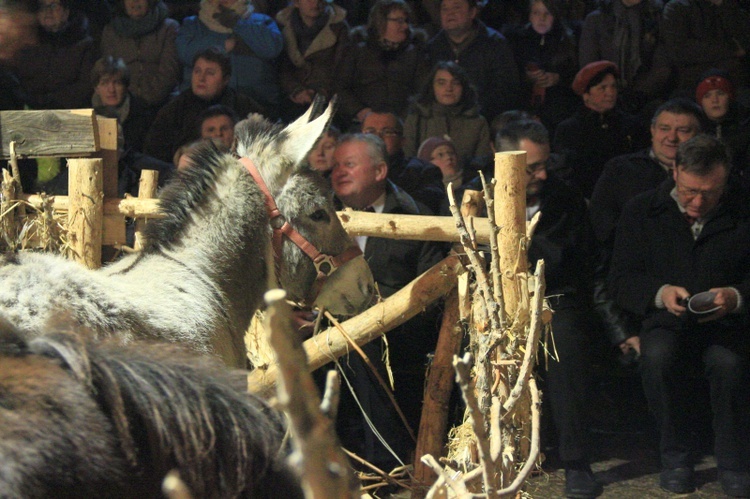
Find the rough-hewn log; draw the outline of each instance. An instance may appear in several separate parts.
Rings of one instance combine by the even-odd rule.
[[[70,159],[68,163],[69,173],[69,218],[68,225],[70,245],[74,252],[76,260],[90,268],[97,268],[101,266],[102,227],[103,221],[103,195],[102,191],[103,173],[103,159]]]
[[[103,188],[105,198],[116,198],[118,195],[118,128],[117,119],[96,116],[99,150],[97,157],[103,158],[104,166]]]
[[[152,199],[156,197],[158,182],[158,172],[154,170],[142,170],[139,182],[138,199]],[[148,220],[140,218],[135,221],[135,234],[134,249],[138,250],[142,249],[144,242],[143,231]]]
[[[428,305],[446,294],[455,286],[457,275],[464,270],[457,256],[449,256],[390,297],[357,316],[340,324],[358,345],[363,345],[375,339],[418,314]],[[304,342],[304,347],[308,358],[309,368],[313,370],[349,352],[347,339],[335,328],[329,328]],[[248,375],[248,390],[267,397],[271,395],[278,375],[278,367],[273,365],[264,370],[257,369]]]
[[[504,305],[507,316],[512,320],[522,299],[523,287],[519,281],[519,274],[527,272],[528,268],[527,254],[525,246],[526,234],[525,192],[527,180],[525,151],[498,152],[495,156],[495,178],[496,182],[494,194],[495,220],[500,230],[498,238]]]

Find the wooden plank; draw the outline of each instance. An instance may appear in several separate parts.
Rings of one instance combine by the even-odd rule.
[[[103,220],[102,239],[102,245],[109,246],[118,246],[126,244],[126,230],[125,217],[121,215],[105,215]]]
[[[108,118],[101,116],[96,116],[96,120],[98,136],[98,141],[100,150],[97,156],[103,159],[104,164],[103,171],[104,176],[103,180],[104,194],[105,198],[116,198],[118,194],[118,127],[116,118]]]
[[[72,157],[89,155],[99,150],[98,136],[93,109],[84,109],[80,110],[0,111],[0,157],[7,160],[10,154],[9,145],[10,141],[16,141],[16,150],[19,155],[30,157]]]

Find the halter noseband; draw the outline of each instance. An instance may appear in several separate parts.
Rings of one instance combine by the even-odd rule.
[[[272,242],[275,264],[278,276],[282,258],[282,245],[284,235],[288,238],[302,250],[312,261],[317,272],[316,279],[306,299],[308,306],[312,304],[330,275],[345,263],[363,254],[358,245],[351,246],[338,255],[332,256],[321,252],[291,225],[286,218],[279,210],[268,188],[252,160],[247,157],[243,157],[238,160],[244,165],[263,193],[270,224],[273,230],[273,237]]]

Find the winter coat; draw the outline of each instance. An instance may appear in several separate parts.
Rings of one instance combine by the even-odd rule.
[[[122,58],[130,72],[129,90],[150,105],[158,106],[164,103],[178,84],[181,77],[180,64],[177,55],[176,41],[179,25],[174,19],[164,18],[149,33],[137,34],[127,31],[124,25],[128,21],[123,19],[117,22],[117,18],[105,27],[102,34],[101,49],[102,56],[110,55],[116,58]]]
[[[97,56],[93,40],[88,33],[88,21],[83,14],[71,11],[68,26],[55,34],[39,28],[39,44],[23,49],[18,58],[19,63],[16,70],[21,86],[27,93],[29,105],[35,109],[72,109],[89,107],[92,90],[90,74]]]
[[[662,17],[662,33],[667,52],[677,70],[679,80],[678,84],[681,89],[693,89],[702,73],[711,68],[726,69],[733,73],[735,88],[748,83],[747,70],[741,66],[743,61],[736,56],[738,46],[750,53],[750,14],[741,8],[736,0],[725,0],[718,6],[707,0],[671,0],[665,5]]]
[[[677,317],[665,309],[657,309],[654,304],[657,291],[665,284],[684,287],[691,295],[717,287],[734,286],[745,299],[750,295],[750,212],[739,191],[730,184],[721,203],[712,217],[707,221],[698,237],[694,239],[691,229],[670,193],[675,185],[673,179],[668,179],[656,189],[637,196],[626,205],[618,227],[610,273],[609,288],[619,305],[630,312],[644,318],[643,330],[655,328],[679,329],[700,327],[690,315]],[[747,306],[741,313],[732,313],[704,325],[712,331],[735,331],[740,328],[745,329],[741,334],[747,334]]]
[[[221,104],[231,108],[240,116],[247,116],[250,112],[260,112],[258,104],[248,97],[227,87],[224,92],[216,99],[209,101],[199,98],[189,89],[184,91],[162,108],[157,114],[144,141],[143,152],[165,162],[172,162],[178,148],[200,138],[198,118],[203,111],[212,105]]]
[[[465,110],[458,109],[456,105],[447,107],[436,103],[429,104],[415,103],[404,124],[404,151],[407,156],[416,156],[419,148],[423,141],[431,137],[449,135],[453,143],[462,166],[467,167],[473,162],[474,158],[492,155],[491,140],[489,126],[486,119],[480,115],[476,106]]]
[[[441,31],[429,41],[427,49],[431,68],[438,61],[449,60],[457,63],[468,72],[471,81],[477,88],[481,113],[491,122],[494,117],[504,111],[519,108],[521,103],[520,94],[520,78],[513,54],[503,35],[479,21],[476,21],[473,37],[468,43],[456,50],[445,31]]]
[[[269,109],[275,109],[279,103],[279,88],[276,59],[283,50],[283,36],[273,19],[266,15],[254,13],[248,17],[239,19],[232,31],[228,33],[213,31],[196,16],[186,17],[176,39],[179,60],[184,68],[181,89],[190,88],[194,54],[215,45],[224,51],[225,43],[231,36],[237,40],[235,48],[229,54],[232,70],[229,86],[234,89],[251,97]]]
[[[519,29],[509,30],[506,36],[514,55],[522,83],[522,100],[521,107],[538,116],[549,129],[553,129],[561,121],[572,114],[580,103],[579,98],[575,95],[570,87],[578,68],[575,41],[571,32],[556,21],[549,33],[541,35],[534,30],[529,23]],[[560,79],[556,85],[541,89],[536,89],[524,73],[532,67],[558,74]],[[541,94],[537,100],[535,90]]]
[[[596,182],[603,170],[605,163],[613,157],[637,151],[649,143],[644,131],[635,118],[616,108],[603,114],[598,113],[582,105],[571,117],[561,122],[556,129],[551,150],[564,156],[566,166],[572,169],[573,180],[586,198],[590,198]]]
[[[418,92],[427,73],[425,62],[425,38],[421,32],[416,32],[411,38],[394,50],[387,50],[380,45],[379,41],[370,36],[362,35],[364,39],[351,47],[344,59],[336,86],[339,99],[340,122],[345,129],[361,109],[370,108],[380,111],[391,111],[404,118],[408,105],[408,98]]]
[[[328,17],[325,25],[315,37],[310,45],[303,53],[300,49],[292,23],[292,17],[296,10],[295,6],[289,6],[278,13],[275,17],[284,37],[285,51],[279,62],[280,83],[285,96],[290,97],[304,89],[310,89],[329,98],[333,95],[333,81],[339,73],[339,67],[349,46],[349,28],[346,22],[346,11],[335,4],[331,4],[323,15]]]

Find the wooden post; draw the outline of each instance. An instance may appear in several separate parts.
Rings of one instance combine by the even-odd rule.
[[[97,268],[101,266],[101,255],[103,212],[103,160],[98,159],[68,159],[69,175],[69,201],[68,224],[70,244],[75,254],[75,259],[90,268]]]
[[[519,274],[528,272],[528,261],[526,249],[526,197],[525,192],[527,180],[526,167],[526,153],[523,151],[500,152],[495,155],[495,177],[496,183],[494,193],[495,220],[499,229],[498,240],[502,286],[506,315],[512,320],[522,300],[523,287],[519,280]]]
[[[154,170],[142,170],[139,183],[138,199],[150,199],[156,197],[158,182],[158,172]],[[144,219],[137,219],[135,225],[135,233],[134,250],[142,250],[144,242],[143,230],[148,222]]]
[[[462,317],[459,308],[459,287],[457,286],[446,297],[440,332],[425,388],[414,463],[414,477],[417,483],[427,485],[434,480],[434,471],[421,460],[422,456],[429,454],[436,458],[442,455],[446,437],[449,403],[455,376],[453,365],[453,357],[459,353],[464,331],[460,321],[467,318],[468,313]],[[468,190],[464,192],[460,213],[465,217],[478,215],[483,206],[483,199],[480,192]],[[412,499],[424,497],[426,490],[416,485],[412,491]],[[468,276],[464,275],[458,277],[460,282]],[[464,288],[463,295],[469,290]]]

